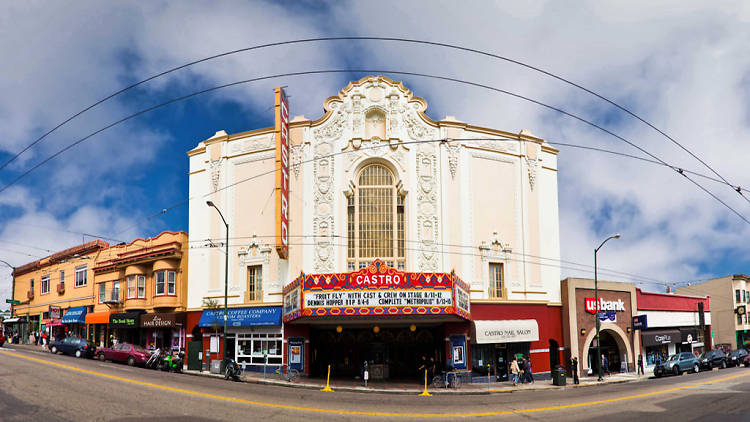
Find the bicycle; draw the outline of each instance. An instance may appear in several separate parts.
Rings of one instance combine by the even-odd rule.
[[[437,375],[433,378],[433,386],[436,388],[450,388],[459,389],[461,385],[461,380],[456,372],[444,372],[443,374]]]
[[[299,377],[299,371],[293,368],[289,368],[288,365],[282,365],[281,367],[275,370],[275,373],[278,374],[280,379],[283,379],[289,382],[295,382]]]

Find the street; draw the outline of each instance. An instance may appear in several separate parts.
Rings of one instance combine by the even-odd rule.
[[[596,420],[604,418],[608,420],[720,420],[731,421],[750,420],[750,404],[747,399],[750,370],[744,367],[618,384],[544,391],[532,391],[483,395],[434,395],[428,398],[409,395],[334,392],[328,393],[305,389],[230,382],[214,378],[167,373],[17,348],[9,347],[0,348],[0,421],[46,420],[159,421],[260,420],[289,420],[296,417],[311,420],[349,420],[366,418],[375,420],[450,419],[461,417],[484,419],[514,419]]]

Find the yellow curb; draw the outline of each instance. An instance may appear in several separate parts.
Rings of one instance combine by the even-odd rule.
[[[37,358],[21,355],[11,352],[5,352],[6,355],[59,367],[79,372],[143,386],[200,397],[273,408],[329,414],[389,417],[418,418],[439,418],[462,417],[493,416],[528,413],[584,407],[614,402],[630,400],[659,395],[695,387],[739,378],[750,375],[750,371],[746,373],[658,391],[595,401],[544,407],[524,409],[501,411],[465,413],[402,413],[346,410],[342,409],[326,409],[255,401],[165,386],[107,374]]]

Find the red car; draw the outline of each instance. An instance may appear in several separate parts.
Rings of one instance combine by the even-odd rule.
[[[111,360],[117,362],[127,362],[128,365],[133,366],[137,364],[142,365],[147,361],[150,355],[144,348],[138,345],[134,345],[127,343],[119,343],[110,348],[99,348],[96,352],[96,357],[101,361]]]

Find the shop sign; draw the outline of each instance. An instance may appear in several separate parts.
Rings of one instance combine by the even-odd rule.
[[[174,327],[178,325],[178,316],[181,316],[185,314],[169,313],[155,313],[151,314],[145,314],[141,315],[140,326],[143,328],[170,328]]]
[[[268,326],[277,325],[281,325],[281,306],[266,306],[263,307],[229,308],[227,314],[227,327],[233,327]],[[199,321],[199,327],[223,327],[224,322],[223,317],[225,312],[222,308],[217,310],[204,310]]]
[[[77,307],[69,308],[66,312],[61,320],[61,323],[66,324],[76,323],[79,324],[85,324],[85,318],[87,311],[87,307],[83,306],[84,307]]]
[[[474,320],[474,339],[477,344],[491,344],[521,342],[531,342],[539,340],[539,330],[537,321],[533,319],[527,320]]]
[[[138,320],[141,313],[133,312],[131,313],[119,313],[110,315],[110,326],[114,328],[136,328],[138,325]]]
[[[664,344],[679,343],[680,341],[680,335],[681,335],[679,330],[662,330],[658,331],[654,331],[650,332],[648,331],[642,332],[642,338],[644,346],[655,346]]]
[[[276,150],[276,160],[278,167],[276,176],[276,248],[281,259],[287,259],[289,246],[288,238],[289,216],[289,149],[289,116],[288,101],[282,86],[275,89],[275,128]]]
[[[603,298],[599,298],[599,302],[598,311],[625,311],[625,304],[623,300],[619,299],[615,301],[607,301]],[[585,308],[587,312],[593,314],[597,311],[596,306],[596,302],[595,298],[587,297],[585,299]]]
[[[600,322],[616,322],[617,318],[616,317],[616,312],[600,312],[598,313],[599,317]]]
[[[647,319],[647,315],[640,315],[638,316],[633,316],[632,319],[632,329],[635,330],[645,330],[648,328]]]
[[[400,271],[386,266],[384,262],[376,260],[371,265],[356,272],[314,275],[302,275],[284,288],[284,321],[287,322],[301,317],[367,315],[373,316],[388,315],[419,315],[454,314],[470,320],[468,286],[453,273],[412,273]]]
[[[60,319],[62,315],[60,306],[56,306],[50,305],[49,308],[49,318],[53,320],[58,319]]]

